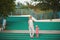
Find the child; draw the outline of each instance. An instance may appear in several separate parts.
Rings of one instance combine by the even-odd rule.
[[[36,36],[38,39],[39,35],[39,29],[37,24],[36,26]]]

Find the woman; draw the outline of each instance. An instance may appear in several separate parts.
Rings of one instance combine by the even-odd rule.
[[[34,34],[34,27],[33,23],[32,16],[30,16],[29,19],[28,23],[29,25],[30,37],[33,38]]]

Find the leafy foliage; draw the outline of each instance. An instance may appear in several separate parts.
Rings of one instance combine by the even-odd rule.
[[[57,12],[60,11],[60,2],[59,4],[60,0],[39,0],[40,2],[41,3],[39,3],[36,5],[38,9],[39,8],[41,10],[53,10],[53,13],[52,18],[58,18]],[[37,0],[35,0],[35,1],[36,1]],[[42,1],[42,4],[41,2]]]
[[[8,16],[9,12],[13,11],[15,7],[15,2],[14,1],[16,0],[0,0],[0,14],[4,16]]]

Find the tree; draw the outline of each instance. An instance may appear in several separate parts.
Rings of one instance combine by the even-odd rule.
[[[60,3],[59,2],[60,0],[39,0],[40,3],[39,3],[35,6],[41,10],[52,10],[53,12],[52,18],[58,18],[58,16],[57,12],[60,11]],[[36,1],[37,0],[35,0],[35,1]]]
[[[9,15],[8,14],[14,10],[15,6],[15,2],[14,1],[16,0],[0,0],[0,12],[1,16],[5,17]]]

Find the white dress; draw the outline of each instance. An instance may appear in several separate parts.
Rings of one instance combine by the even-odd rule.
[[[29,27],[33,27],[33,20],[30,19],[28,22],[29,23]]]
[[[6,20],[6,19],[3,19],[3,24],[2,25],[5,30]]]
[[[31,19],[29,19],[28,23],[29,25],[30,37],[33,37],[34,35],[34,29],[33,20]]]

